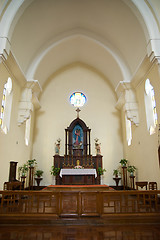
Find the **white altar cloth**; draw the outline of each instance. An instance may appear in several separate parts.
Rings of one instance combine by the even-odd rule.
[[[95,179],[97,176],[97,174],[96,169],[61,169],[60,172],[60,176],[62,179],[62,175],[95,175]]]

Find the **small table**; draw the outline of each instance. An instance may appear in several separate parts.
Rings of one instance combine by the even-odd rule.
[[[138,187],[142,187],[140,188],[146,187],[146,191],[147,190],[148,182],[146,181],[138,181],[140,182],[136,182],[136,190],[138,190]]]
[[[116,189],[118,187],[119,181],[122,179],[120,177],[116,177],[112,179],[116,182]]]

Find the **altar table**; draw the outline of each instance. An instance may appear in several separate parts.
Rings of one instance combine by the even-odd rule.
[[[61,169],[60,174],[61,179],[62,177],[62,184],[95,184],[95,178],[97,178],[97,174],[96,169]]]

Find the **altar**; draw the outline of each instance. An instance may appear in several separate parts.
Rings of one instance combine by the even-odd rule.
[[[90,137],[91,129],[88,128],[83,120],[79,118],[79,115],[77,115],[77,118],[73,120],[69,126],[65,130],[65,153],[62,157],[59,153],[60,143],[59,139],[57,142],[56,149],[54,157],[54,167],[61,170],[56,177],[56,185],[100,185],[100,176],[97,169],[102,168],[102,156],[100,150],[100,146],[96,138],[95,141],[96,154],[94,157],[91,153],[91,141]],[[75,169],[78,161],[80,169]]]
[[[80,184],[87,185],[94,185],[95,183],[95,178],[97,178],[97,174],[96,169],[61,169],[60,171],[60,175],[59,175],[62,179],[62,184],[65,185],[71,184],[74,185]]]

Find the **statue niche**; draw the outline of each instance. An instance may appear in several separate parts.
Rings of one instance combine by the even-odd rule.
[[[73,149],[83,149],[83,131],[80,125],[78,123],[74,128],[72,133],[73,139]]]
[[[66,136],[66,144],[65,155],[83,156],[89,154],[90,156],[90,130],[82,120],[78,118],[76,118],[70,125],[66,130],[65,128]]]

